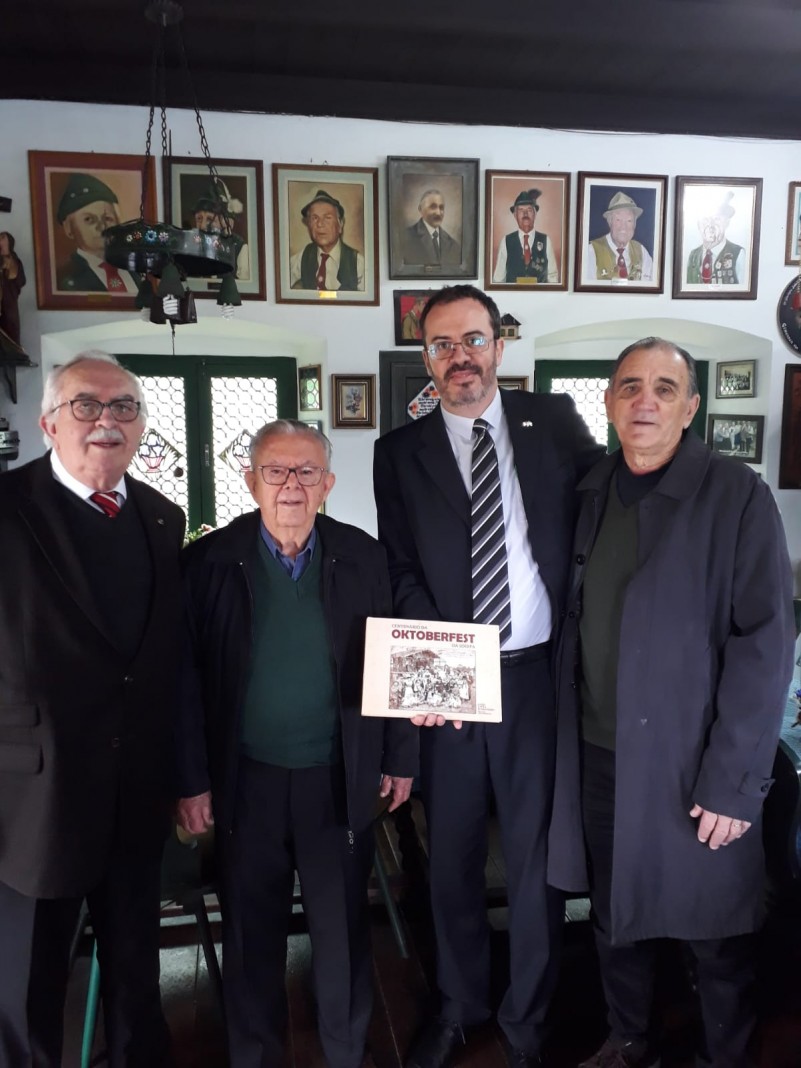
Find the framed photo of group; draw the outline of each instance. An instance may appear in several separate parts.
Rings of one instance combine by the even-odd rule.
[[[673,297],[691,299],[756,299],[758,272],[762,178],[714,178],[678,176],[676,180]]]
[[[389,260],[390,279],[475,278],[477,274],[479,160],[402,157],[387,157]]]
[[[276,301],[280,303],[378,305],[377,169],[373,168],[273,164],[273,209],[274,213]]]
[[[707,432],[707,444],[716,452],[753,464],[761,464],[762,458],[765,416],[715,413],[708,415]]]
[[[568,283],[568,217],[570,178],[569,173],[515,171],[507,172],[488,170],[486,174],[485,289],[550,290],[566,290]]]
[[[578,172],[578,218],[576,231],[575,290],[593,292],[662,293],[664,288],[664,268],[667,176],[631,175]]]

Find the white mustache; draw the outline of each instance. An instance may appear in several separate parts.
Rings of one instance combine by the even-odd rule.
[[[117,428],[101,428],[94,429],[85,439],[89,443],[109,442],[118,443],[124,443],[125,439],[123,433]]]

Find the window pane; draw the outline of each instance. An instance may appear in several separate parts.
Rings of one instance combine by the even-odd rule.
[[[184,510],[188,512],[188,496],[186,470],[187,458],[186,415],[184,381],[181,376],[139,375],[143,384],[148,410],[146,429],[131,465],[130,474],[148,483]]]
[[[222,527],[238,516],[252,510],[255,505],[243,479],[243,473],[249,466],[249,446],[252,435],[264,424],[278,418],[277,393],[277,379],[264,377],[234,377],[212,376],[211,380],[213,469],[214,475],[215,524]]]
[[[608,382],[608,378],[599,378],[579,377],[575,378],[561,377],[552,379],[551,393],[567,393],[572,397],[580,414],[598,443],[608,446],[608,423],[604,403],[604,395]]]

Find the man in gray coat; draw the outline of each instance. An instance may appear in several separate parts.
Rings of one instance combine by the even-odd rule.
[[[621,450],[603,459],[578,486],[582,496],[574,554],[575,562],[560,653],[559,748],[549,874],[554,885],[577,891],[588,867],[594,926],[611,1032],[605,1044],[580,1068],[639,1068],[659,1063],[650,1027],[654,969],[652,938],[669,937],[687,941],[696,961],[705,1041],[698,1063],[720,1068],[745,1068],[754,1024],[752,934],[759,924],[764,870],[760,823],[791,673],[794,642],[791,574],[782,524],[770,490],[748,466],[710,451],[688,428],[699,404],[695,364],[689,353],[659,338],[648,338],[625,349],[616,363],[606,396],[607,413],[621,441]]]

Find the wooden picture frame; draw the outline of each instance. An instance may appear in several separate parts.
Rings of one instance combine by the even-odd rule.
[[[785,371],[780,446],[778,489],[801,489],[801,363],[785,364]]]
[[[752,398],[756,396],[756,360],[734,361],[718,362],[716,370],[716,390],[715,395],[717,399]]]
[[[497,171],[488,169],[485,180],[485,288],[536,292],[566,290],[568,286],[568,218],[570,199],[570,174],[562,172]],[[529,264],[524,263],[524,246],[518,222],[529,223],[521,218],[525,206],[519,200],[536,192],[536,217],[531,231]]]
[[[348,429],[375,428],[375,400],[376,374],[354,375],[331,374],[332,418],[331,424],[333,429]]]
[[[707,414],[707,443],[714,451],[750,464],[760,464],[762,460],[765,416],[731,413],[719,413]]]
[[[207,162],[196,157],[167,157],[163,158],[164,220],[183,229],[205,228],[218,226],[212,214],[212,202],[222,197],[238,247],[235,281],[242,300],[266,300],[264,196],[263,163],[258,160],[240,160],[216,158],[210,161],[221,184],[217,191],[213,190]],[[189,285],[195,298],[216,298],[222,282],[218,279],[190,277]]]
[[[425,290],[393,290],[395,344],[399,346],[414,346],[422,348],[422,336],[419,326],[419,316],[428,300],[437,291],[430,289]]]
[[[478,257],[478,203],[479,159],[412,157],[387,157],[387,171],[389,278],[394,279],[464,279],[477,277]],[[432,231],[438,231],[436,243]]]
[[[762,183],[762,178],[714,178],[678,176],[676,180],[673,294],[674,299],[756,299],[757,293]]]
[[[790,182],[788,192],[787,222],[786,229],[785,265],[798,267],[801,263],[801,182]]]
[[[298,368],[298,409],[300,413],[321,411],[323,407],[322,398],[322,365],[306,365]]]
[[[31,150],[28,154],[38,308],[49,310],[90,310],[133,311],[140,277],[127,271],[101,268],[104,257],[102,233],[104,228],[140,218],[144,156],[84,152],[59,152]],[[157,214],[155,167],[151,157],[145,175],[144,218],[155,221]]]
[[[378,280],[377,168],[279,164],[272,165],[276,302],[281,303],[348,305],[377,305],[379,301]],[[325,251],[322,242],[337,241],[330,249],[324,266],[318,250]],[[325,288],[318,288],[316,273],[324,270]],[[317,242],[311,235],[316,226]]]
[[[529,391],[529,380],[528,376],[497,376],[498,386],[503,389]]]
[[[664,289],[664,274],[667,176],[579,172],[574,291],[613,293],[662,293]]]

